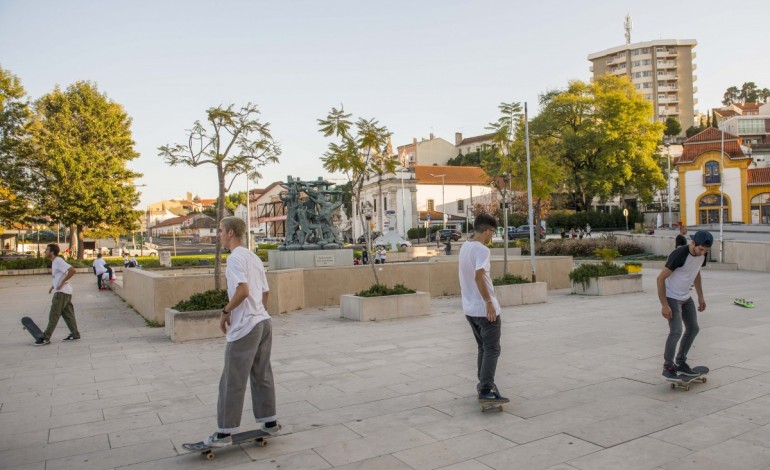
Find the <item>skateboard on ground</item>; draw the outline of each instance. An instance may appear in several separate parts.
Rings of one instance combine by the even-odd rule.
[[[754,304],[753,301],[751,301],[744,299],[734,299],[734,304],[747,308],[754,308]]]
[[[503,404],[510,402],[508,399],[496,400],[485,400],[479,399],[480,408],[481,412],[483,412],[496,409],[501,412],[503,411]]]
[[[260,430],[254,430],[233,434],[232,437],[232,446],[244,443],[254,441],[257,446],[267,446],[267,439],[275,436]],[[202,457],[211,460],[215,458],[214,450],[227,448],[231,446],[221,447],[212,447],[207,445],[202,441],[194,443],[188,443],[182,444],[182,447],[187,450],[193,452],[200,452]]]
[[[670,382],[670,386],[673,391],[674,389],[688,391],[693,383],[707,383],[707,375],[709,371],[709,368],[704,366],[698,366],[691,369],[700,374],[697,376],[689,376],[679,375],[677,379],[666,379],[666,381]]]
[[[37,340],[43,337],[43,333],[40,329],[31,318],[27,317],[22,317],[21,321],[23,328],[27,330],[35,340]]]

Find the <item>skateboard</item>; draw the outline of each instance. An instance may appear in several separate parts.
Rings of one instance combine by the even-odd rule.
[[[503,404],[508,402],[509,400],[505,399],[503,400],[479,400],[480,408],[481,412],[484,412],[496,409],[501,412],[503,411]]]
[[[255,444],[262,447],[267,446],[267,439],[275,436],[260,430],[253,430],[234,434],[232,436],[232,446],[252,441],[255,441]],[[182,444],[182,447],[187,450],[193,452],[200,452],[202,457],[211,460],[215,458],[214,450],[224,449],[220,447],[211,447],[207,445],[202,441],[194,443],[188,443]]]
[[[754,308],[754,304],[753,301],[751,301],[743,299],[734,299],[734,304],[747,308]]]
[[[687,376],[679,375],[680,379],[675,381],[672,379],[666,379],[670,384],[671,390],[680,390],[689,391],[690,387],[693,383],[707,383],[707,375],[709,371],[709,368],[704,366],[698,366],[691,369],[700,374],[697,376]]]
[[[37,340],[42,337],[43,337],[43,333],[40,329],[31,318],[27,317],[22,317],[21,321],[23,328],[27,330],[35,340]]]

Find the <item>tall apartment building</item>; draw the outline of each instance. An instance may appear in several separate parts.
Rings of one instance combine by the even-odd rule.
[[[673,39],[652,41],[630,44],[630,28],[627,26],[627,44],[590,54],[587,59],[593,63],[590,69],[595,77],[608,73],[618,76],[627,75],[634,85],[653,106],[656,121],[664,121],[669,117],[677,118],[682,127],[682,136],[687,128],[693,125],[695,116],[694,107],[698,100],[693,96],[698,91],[694,84],[697,78],[693,73],[697,67],[693,62],[696,56],[693,50],[697,43],[694,39],[677,40]]]

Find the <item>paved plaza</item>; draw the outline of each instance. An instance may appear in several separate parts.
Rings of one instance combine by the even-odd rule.
[[[567,290],[549,292],[548,304],[503,309],[503,350],[497,372],[498,386],[511,400],[505,411],[480,413],[475,398],[475,346],[469,326],[460,311],[460,297],[435,298],[430,316],[374,323],[359,323],[341,319],[337,307],[304,310],[274,317],[273,368],[277,384],[278,413],[285,435],[272,439],[266,448],[249,445],[221,450],[212,462],[182,450],[181,443],[199,440],[214,431],[217,387],[223,361],[224,339],[171,344],[161,328],[148,328],[142,318],[110,291],[98,292],[93,275],[79,274],[73,280],[76,312],[83,340],[64,344],[67,328],[61,321],[49,346],[35,347],[18,320],[28,314],[44,328],[49,304],[49,276],[0,276],[0,468],[33,470],[170,469],[446,469],[461,470],[500,469],[770,469],[770,292],[767,273],[710,270],[703,273],[708,309],[700,317],[701,330],[689,357],[690,364],[711,366],[707,384],[694,384],[689,392],[671,390],[661,379],[663,345],[668,331],[655,294],[656,269],[644,269],[644,293],[600,298],[571,295]],[[753,299],[758,308],[745,309],[732,304],[734,297]],[[254,428],[247,396],[242,429]]]

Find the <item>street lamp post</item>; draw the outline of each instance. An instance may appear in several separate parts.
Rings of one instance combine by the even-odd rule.
[[[669,229],[673,228],[672,227],[672,217],[671,194],[671,164],[670,147],[671,143],[667,141],[664,144],[667,150],[667,161],[668,165],[667,182],[667,193],[668,215]]]
[[[725,150],[724,149],[725,144],[724,141],[724,131],[721,126],[732,118],[719,122],[719,127],[721,135],[721,150],[720,187],[719,221],[719,241],[720,245],[719,262],[723,263],[723,253],[724,249],[723,236],[723,219],[724,197],[723,185],[725,176],[724,157]]]
[[[508,204],[508,200],[507,196],[508,186],[511,180],[511,176],[506,171],[502,175],[504,183],[503,192],[503,226],[504,262],[504,275],[508,273],[508,227],[507,223],[508,221],[507,208]]]
[[[408,172],[408,169],[402,166],[400,171],[401,175],[401,195],[402,199],[401,201],[402,215],[401,224],[402,238],[406,239],[406,223],[405,216],[406,212],[405,207],[406,202],[405,198],[404,177],[404,172]]]
[[[442,206],[443,226],[444,230],[446,228],[447,216],[445,210],[446,210],[445,203],[445,190],[444,192],[445,186],[445,174],[433,175],[435,174],[430,174],[431,177],[438,178],[440,177],[442,181]]]

